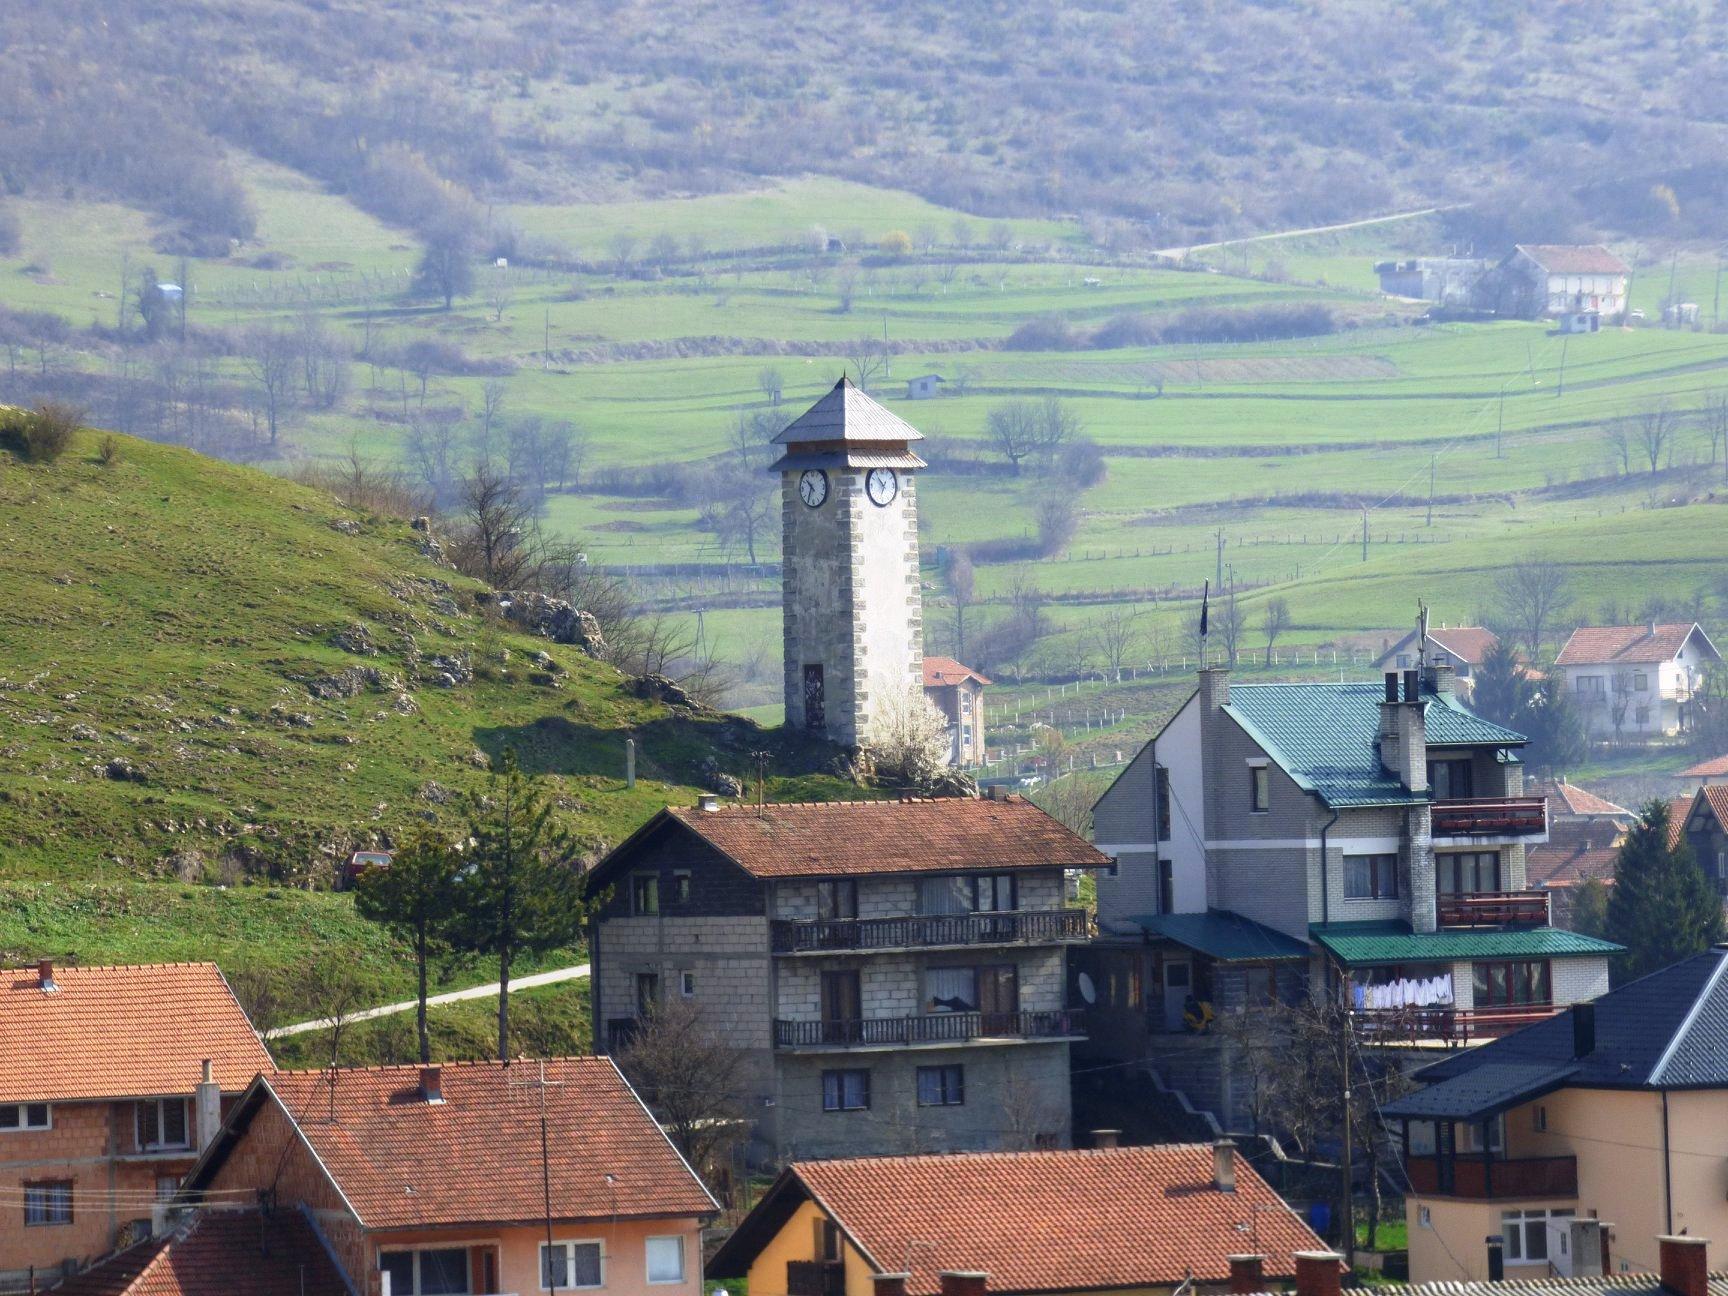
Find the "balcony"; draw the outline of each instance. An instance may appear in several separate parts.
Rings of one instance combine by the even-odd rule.
[[[1539,890],[1442,894],[1436,899],[1436,918],[1438,927],[1445,928],[1520,925],[1545,926],[1550,922],[1549,894]]]
[[[1545,837],[1548,831],[1546,799],[1539,797],[1501,797],[1434,801],[1431,810],[1432,835],[1436,837]]]
[[[1504,1160],[1492,1160],[1462,1155],[1447,1160],[1432,1156],[1410,1156],[1405,1165],[1414,1194],[1448,1196],[1478,1200],[1497,1200],[1515,1198],[1577,1198],[1577,1166],[1576,1157],[1523,1158]]]
[[[1469,1009],[1446,1007],[1414,1007],[1357,1010],[1351,1014],[1365,1040],[1385,1044],[1413,1041],[1436,1041],[1453,1045],[1466,1045],[1492,1039],[1555,1015],[1563,1009],[1552,1004],[1521,1004]]]
[[[837,1262],[813,1261],[787,1261],[786,1296],[844,1296],[845,1290],[844,1264]]]
[[[804,921],[774,920],[771,930],[773,953],[790,954],[983,945],[1052,943],[1085,940],[1089,934],[1087,913],[1078,907],[1049,910]]]
[[[980,1040],[1055,1039],[1084,1037],[1083,1013],[1078,1010],[932,1013],[919,1016],[846,1020],[775,1020],[774,1027],[775,1048],[856,1048],[956,1044]]]

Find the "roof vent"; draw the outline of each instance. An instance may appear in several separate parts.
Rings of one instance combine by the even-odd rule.
[[[717,812],[720,807],[719,797],[715,794],[705,793],[699,796],[698,807],[702,812]]]
[[[57,991],[58,987],[54,979],[54,971],[52,959],[40,959],[38,963],[38,983],[41,991],[51,993]]]

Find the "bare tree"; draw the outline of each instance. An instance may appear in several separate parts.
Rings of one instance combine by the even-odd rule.
[[[966,614],[975,601],[975,571],[969,552],[962,546],[950,551],[946,569],[946,576],[952,613],[953,639],[956,658],[964,662],[966,653]]]
[[[460,485],[455,531],[447,548],[457,568],[499,590],[520,588],[535,568],[538,557],[533,510],[518,487],[490,463],[480,463]]]
[[[1052,460],[1063,448],[1076,440],[1083,430],[1083,425],[1077,413],[1067,403],[1056,397],[1047,397],[1041,404],[1036,450],[1046,462]]]
[[[727,1149],[747,1131],[739,1095],[744,1090],[746,1055],[711,1018],[698,999],[667,996],[644,1017],[617,1059],[620,1067],[688,1163],[710,1184],[722,1177]]]
[[[1700,420],[1710,446],[1710,462],[1713,466],[1718,460],[1718,446],[1721,446],[1724,465],[1728,470],[1728,394],[1712,393],[1705,401],[1700,411]]]
[[[507,383],[501,378],[492,378],[483,383],[481,405],[477,416],[480,427],[478,440],[482,448],[489,447],[493,430],[504,409],[508,392]]]
[[[778,407],[781,402],[784,384],[782,373],[778,368],[769,366],[761,369],[757,376],[757,385],[773,407]]]
[[[1212,610],[1210,628],[1217,633],[1224,646],[1227,663],[1233,667],[1237,664],[1241,641],[1246,629],[1246,615],[1232,586]]]
[[[1266,642],[1266,666],[1271,667],[1275,644],[1280,635],[1290,626],[1290,610],[1287,601],[1282,597],[1274,597],[1268,601],[1263,611],[1262,620],[1262,629]]]
[[[621,277],[628,273],[632,264],[632,259],[637,242],[636,236],[629,231],[621,229],[613,234],[608,241],[608,249],[611,255],[614,273]]]
[[[341,1064],[343,1042],[356,1014],[367,1002],[367,988],[351,958],[328,953],[309,964],[297,979],[326,1043],[327,1065],[333,1068]]]
[[[847,346],[847,359],[852,371],[854,384],[860,389],[868,393],[873,380],[885,367],[887,360],[886,348],[882,340],[871,336],[858,338]]]
[[[1030,400],[1017,399],[1000,403],[989,410],[986,417],[986,429],[995,448],[1008,462],[1013,472],[1019,474],[1021,461],[1038,448],[1041,418],[1037,405]]]
[[[1077,835],[1089,838],[1093,825],[1093,807],[1099,791],[1077,774],[1066,774],[1052,780],[1033,792],[1031,799],[1037,806]]]
[[[295,408],[296,386],[300,361],[295,337],[287,329],[266,325],[250,329],[243,335],[240,359],[243,369],[252,380],[255,397],[264,419],[270,445],[277,445],[280,432],[290,419]]]
[[[1637,444],[1648,463],[1650,473],[1653,477],[1659,471],[1665,451],[1670,452],[1679,420],[1665,400],[1644,413],[1639,419],[1636,431]]]
[[[1033,511],[1039,538],[1040,556],[1049,557],[1062,553],[1072,539],[1079,524],[1079,510],[1077,501],[1072,491],[1053,489],[1042,494],[1036,502]]]
[[[1629,475],[1633,448],[1633,435],[1625,420],[1616,420],[1608,426],[1605,432],[1605,439],[1619,467],[1620,475]]]
[[[840,314],[847,314],[851,312],[858,278],[858,272],[855,266],[849,264],[842,268],[836,277],[836,286],[838,297],[836,312]]]
[[[1103,661],[1106,677],[1111,680],[1120,681],[1124,661],[1134,654],[1138,640],[1138,613],[1119,607],[1112,607],[1088,623],[1086,637],[1089,650]]]
[[[780,514],[776,499],[764,475],[746,470],[714,473],[709,477],[697,523],[714,535],[727,551],[742,552],[751,565],[758,564],[757,546],[769,535]]]
[[[1539,659],[1550,630],[1572,605],[1567,572],[1559,564],[1543,559],[1524,559],[1500,570],[1494,580],[1496,613],[1502,622],[1511,628],[1531,660]]]
[[[514,284],[508,267],[496,266],[493,270],[488,282],[486,297],[488,305],[492,308],[495,322],[501,322],[504,313],[514,301]]]

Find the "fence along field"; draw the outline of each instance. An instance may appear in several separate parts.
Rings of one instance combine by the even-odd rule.
[[[983,221],[900,194],[829,180],[790,181],[759,193],[605,206],[510,209],[524,233],[567,242],[562,265],[474,266],[474,287],[448,312],[404,298],[417,244],[284,168],[251,161],[242,168],[262,216],[260,239],[228,259],[187,261],[192,326],[230,333],[318,321],[355,351],[401,356],[417,342],[439,342],[477,373],[350,361],[351,390],[333,409],[298,408],[279,445],[252,451],[282,463],[349,452],[406,464],[410,424],[443,419],[458,455],[471,444],[493,370],[504,371],[502,417],[574,421],[586,443],[576,487],[547,496],[546,525],[580,537],[595,564],[630,564],[648,597],[684,616],[705,607],[704,634],[739,662],[777,640],[773,577],[702,527],[702,508],[687,500],[596,487],[608,468],[729,463],[737,418],[774,412],[762,371],[779,372],[781,415],[794,412],[846,370],[872,365],[871,388],[929,434],[932,469],[922,491],[933,647],[944,646],[942,550],[1032,537],[1049,470],[1031,460],[1015,475],[992,452],[986,423],[1004,400],[1060,398],[1104,453],[1104,480],[1080,490],[1074,535],[1057,553],[977,567],[978,618],[995,616],[1031,582],[1055,631],[1019,668],[1056,675],[1084,660],[1084,625],[1103,608],[1135,608],[1166,637],[1177,635],[1201,580],[1224,575],[1249,600],[1283,595],[1295,613],[1288,646],[1308,649],[1403,623],[1415,593],[1445,591],[1454,622],[1477,613],[1483,572],[1520,554],[1564,550],[1589,595],[1624,584],[1593,532],[1604,519],[1630,520],[1654,564],[1643,591],[1690,597],[1719,527],[1709,507],[1651,509],[1721,489],[1728,455],[1689,417],[1648,473],[1614,449],[1610,429],[1665,401],[1684,416],[1728,388],[1728,337],[1646,328],[1567,340],[1528,324],[1411,326],[1411,312],[1376,298],[1361,267],[1376,255],[1422,248],[1420,228],[1206,253],[1233,273],[1180,271],[1088,246],[1073,224]],[[25,233],[17,255],[0,262],[12,306],[56,311],[77,326],[119,320],[122,273],[181,274],[182,263],[151,252],[149,221],[116,204],[17,203]],[[1003,349],[1026,321],[1057,315],[1082,332],[1126,314],[1167,322],[1194,305],[1244,311],[1275,302],[1320,302],[1342,327],[1317,338],[1046,352]],[[39,365],[60,372],[112,368],[126,343],[83,346],[75,336]],[[943,372],[951,394],[923,403],[903,400],[905,378]],[[215,360],[216,378],[246,396],[246,362],[236,353]],[[32,356],[13,355],[7,394],[28,386]],[[913,249],[887,257],[877,244],[903,226]],[[770,525],[756,556],[771,563],[777,542]],[[773,675],[739,701],[767,700]],[[1359,551],[1364,507],[1368,512],[1369,561]],[[1680,281],[1697,284],[1700,264],[1688,258]],[[1325,283],[1274,282],[1278,272]]]

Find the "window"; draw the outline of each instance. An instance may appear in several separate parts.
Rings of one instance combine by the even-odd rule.
[[[1485,1147],[1483,1139],[1483,1128],[1480,1124],[1460,1122],[1457,1126],[1457,1150],[1461,1153],[1480,1154],[1485,1151],[1498,1153],[1504,1151],[1505,1141],[1504,1115],[1502,1114],[1487,1122],[1487,1139]]]
[[[1408,1125],[1407,1147],[1408,1153],[1413,1156],[1434,1156],[1436,1151],[1436,1122],[1423,1120],[1413,1120]]]
[[[66,1225],[73,1223],[73,1182],[69,1180],[24,1183],[24,1224],[28,1227]]]
[[[1455,854],[1440,854],[1436,856],[1437,888],[1442,895],[1476,894],[1500,891],[1500,857],[1498,852],[1466,852]]]
[[[673,890],[675,903],[686,904],[691,900],[692,890],[692,873],[688,870],[676,870],[673,874]]]
[[[684,1254],[684,1239],[680,1236],[649,1237],[646,1242],[646,1261],[647,1281],[651,1284],[669,1284],[682,1283],[685,1277]]]
[[[151,1151],[188,1148],[191,1144],[188,1136],[187,1099],[169,1098],[141,1101],[136,1108],[137,1145],[142,1151]]]
[[[855,879],[819,880],[816,885],[817,920],[840,920],[855,919],[858,915],[857,883]]]
[[[380,1270],[390,1276],[392,1296],[448,1296],[470,1292],[467,1248],[440,1248],[383,1252],[380,1257]]]
[[[685,999],[693,999],[696,995],[696,975],[694,971],[684,970],[679,973],[679,995]]]
[[[1650,723],[1651,709],[1648,705],[1640,705],[1635,708],[1634,717],[1636,724],[1640,726],[1646,726]]]
[[[171,1201],[178,1192],[182,1181],[180,1176],[157,1176],[155,1183],[155,1196],[157,1201]]]
[[[1159,913],[1166,914],[1174,912],[1174,892],[1173,861],[1161,858],[1158,862],[1159,875],[1158,879]]]
[[[1348,855],[1344,856],[1345,898],[1369,900],[1398,898],[1397,872],[1398,856],[1394,853],[1365,855]]]
[[[1531,1263],[1545,1262],[1548,1258],[1546,1224],[1548,1220],[1570,1218],[1576,1213],[1570,1207],[1550,1210],[1536,1209],[1502,1212],[1502,1233],[1505,1245],[1505,1259],[1510,1262]]]
[[[1427,776],[1433,798],[1437,800],[1467,800],[1474,796],[1473,779],[1473,762],[1467,758],[1435,759],[1427,762]]]
[[[1534,1132],[1546,1132],[1548,1128],[1547,1110],[1545,1104],[1537,1104],[1532,1107],[1532,1125]]]
[[[660,912],[659,895],[659,879],[657,874],[638,874],[631,877],[631,903],[632,913],[638,916],[655,915]]]
[[[1156,792],[1157,840],[1166,841],[1171,839],[1171,807],[1169,770],[1162,766],[1156,766]]]
[[[1418,1211],[1418,1224],[1420,1228],[1431,1229],[1432,1225],[1431,1212],[1429,1206],[1419,1206]]]
[[[1269,810],[1270,784],[1269,769],[1265,764],[1250,767],[1251,812],[1264,813]]]
[[[550,1244],[540,1243],[541,1271],[540,1286],[544,1291],[555,1286],[561,1289],[596,1288],[604,1285],[602,1247],[599,1241],[560,1241]]]
[[[826,1218],[818,1218],[815,1222],[815,1255],[818,1260],[827,1263],[838,1263],[842,1261],[841,1236],[839,1228],[833,1221]]]
[[[46,1103],[0,1104],[0,1132],[46,1130],[51,1128],[51,1107]]]
[[[962,1105],[964,1101],[964,1067],[957,1065],[949,1065],[918,1067],[917,1072],[917,1099],[920,1106],[935,1106]]]
[[[826,1070],[822,1074],[823,1096],[823,1111],[828,1112],[867,1110],[870,1106],[870,1073],[867,1069]]]
[[[1605,677],[1598,675],[1581,675],[1576,678],[1575,689],[1581,696],[1599,698],[1605,696]]]
[[[635,977],[636,999],[636,1016],[641,1017],[651,1014],[658,1005],[660,998],[659,975],[654,972],[638,972]]]
[[[1521,961],[1515,962],[1474,963],[1473,968],[1474,1003],[1476,1008],[1531,1004],[1547,1004],[1551,1002],[1549,964],[1545,961]]]
[[[1645,692],[1649,691],[1649,678],[1647,673],[1643,672],[1635,672],[1633,676],[1632,687],[1633,691],[1638,692]]]
[[[1007,912],[1015,909],[1017,897],[1015,876],[1011,874],[947,875],[922,878],[919,884],[919,910],[921,914],[937,916],[978,912]]]

